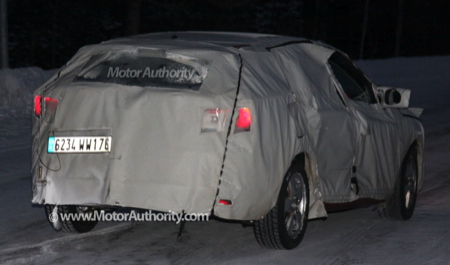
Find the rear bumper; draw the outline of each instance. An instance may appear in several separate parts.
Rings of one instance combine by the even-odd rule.
[[[156,149],[152,144],[137,146],[133,148],[119,148],[119,140],[114,141],[114,134],[110,134],[113,138],[112,153],[88,154],[48,154],[45,147],[48,137],[43,137],[39,158],[34,158],[39,161],[33,169],[33,203],[42,203],[62,205],[68,204],[83,205],[106,205],[141,208],[164,211],[195,213],[209,213],[212,209],[217,189],[220,166],[222,162],[220,158],[223,154],[223,150],[220,145],[207,151],[199,147],[195,151],[182,151],[173,153],[168,150]],[[109,135],[110,130],[104,129],[92,130],[58,131],[50,133],[54,135]]]

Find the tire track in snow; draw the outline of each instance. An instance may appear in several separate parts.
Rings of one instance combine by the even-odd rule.
[[[78,234],[68,234],[68,236],[64,236],[57,238],[43,241],[39,243],[26,245],[22,245],[11,247],[6,249],[0,250],[0,257],[4,258],[12,254],[14,255],[20,252],[25,252],[29,250],[36,249],[44,249],[51,245],[64,243],[70,241],[78,239],[85,239],[91,237],[99,236],[104,235],[131,228],[136,224],[133,223],[123,223],[125,224],[120,224],[110,227],[88,233]]]

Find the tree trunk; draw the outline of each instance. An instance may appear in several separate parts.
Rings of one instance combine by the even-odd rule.
[[[400,53],[401,36],[402,28],[403,10],[404,0],[399,0],[398,9],[398,13],[397,24],[395,42],[395,57],[397,57],[401,54]]]
[[[141,0],[127,0],[127,10],[125,36],[135,35],[139,34],[140,20],[140,18]]]
[[[370,0],[366,0],[365,6],[364,17],[363,28],[361,42],[360,46],[360,50],[359,59],[361,60],[363,59],[365,40],[367,27],[368,19],[369,4]]]
[[[319,40],[326,42],[327,34],[327,22],[328,18],[327,17],[328,5],[328,1],[326,0],[322,2],[324,3],[323,4],[321,10],[321,15],[320,32],[320,36],[321,36]]]
[[[57,68],[56,61],[56,17],[58,8],[57,7],[58,2],[56,0],[54,3],[53,1],[52,12],[52,31],[51,58],[51,67],[53,68]]]
[[[35,48],[36,44],[35,31],[35,24],[33,23],[31,24],[30,35],[31,42],[30,53],[30,64],[34,66],[35,64]]]
[[[7,0],[0,0],[0,58],[0,68],[8,68],[9,66],[8,45],[8,33],[7,12]]]
[[[319,22],[320,8],[320,0],[316,0],[316,8],[315,17],[314,28],[314,32],[313,39],[316,40],[318,39]]]

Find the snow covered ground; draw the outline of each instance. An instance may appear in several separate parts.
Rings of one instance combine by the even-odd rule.
[[[176,236],[178,227],[174,223],[158,222],[134,223],[100,223],[91,233],[79,234],[56,233],[48,224],[42,207],[31,205],[30,148],[31,91],[54,72],[32,68],[12,70],[13,79],[0,79],[0,85],[6,83],[16,85],[23,90],[12,89],[9,95],[0,95],[0,213],[0,264],[36,264],[63,263],[74,264],[87,263],[92,264],[113,263],[156,263],[160,264],[181,263],[280,264],[450,264],[450,103],[450,56],[421,58],[403,58],[356,62],[378,84],[412,89],[412,106],[426,108],[422,118],[426,133],[425,161],[426,171],[424,186],[419,195],[415,213],[411,220],[405,222],[380,219],[377,212],[367,208],[329,214],[327,221],[318,220],[310,222],[304,240],[297,249],[290,251],[274,251],[260,248],[254,239],[252,227],[243,228],[239,223],[223,222],[215,220],[205,223],[187,223],[182,243],[177,243]],[[8,96],[13,102],[4,100]]]

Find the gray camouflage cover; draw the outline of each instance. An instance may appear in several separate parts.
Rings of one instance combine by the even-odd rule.
[[[49,97],[59,100],[55,113],[47,115],[45,108],[41,117],[33,117],[32,142],[32,203],[133,207],[163,211],[194,213],[211,213],[225,219],[248,220],[261,219],[275,204],[284,176],[296,155],[304,153],[310,188],[310,205],[309,218],[326,217],[324,202],[333,203],[349,202],[361,198],[384,199],[393,192],[402,160],[411,144],[417,141],[419,148],[419,177],[421,186],[423,173],[422,160],[424,135],[422,125],[416,118],[417,111],[408,109],[386,108],[382,103],[370,104],[346,98],[327,61],[336,50],[324,44],[296,38],[261,34],[199,32],[171,32],[136,36],[84,47],[54,76],[34,93],[43,97]],[[170,84],[166,86],[132,83],[122,84],[90,81],[83,71],[89,64],[102,61],[125,52],[130,54],[143,53],[164,60],[175,60],[195,68],[198,80],[192,83],[189,89]],[[48,139],[52,136],[112,136],[111,153],[53,154],[47,152]],[[223,131],[217,132],[202,131],[202,117],[206,109],[226,109]],[[249,108],[252,118],[250,131],[236,132],[235,125],[239,108]],[[351,177],[356,177],[359,190],[358,194],[351,182]],[[232,205],[217,204],[220,199],[230,200]],[[377,95],[384,90],[373,85],[373,92]]]

